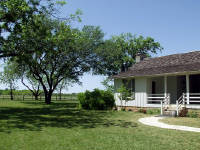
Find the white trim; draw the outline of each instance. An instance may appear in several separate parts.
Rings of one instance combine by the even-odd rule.
[[[164,96],[167,97],[167,76],[164,76]]]
[[[189,104],[190,97],[189,93],[190,91],[189,86],[190,88],[189,78],[189,74],[186,74],[186,94],[187,104]]]
[[[179,75],[194,74],[200,74],[200,70],[196,70],[198,71],[191,71],[179,72],[167,73],[159,74],[147,75],[135,76],[121,77],[114,77],[112,78],[119,79],[125,79],[130,78],[145,77],[154,77],[169,76],[175,76]]]

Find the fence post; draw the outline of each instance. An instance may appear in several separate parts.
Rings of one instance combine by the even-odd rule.
[[[176,104],[176,106],[177,116],[179,116],[179,109],[178,106],[179,108],[178,104],[179,106],[178,102],[179,103],[177,99]]]
[[[163,101],[161,99],[161,115],[163,115]]]

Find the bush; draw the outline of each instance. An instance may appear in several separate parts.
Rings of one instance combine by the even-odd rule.
[[[186,108],[182,108],[180,112],[179,113],[179,117],[186,117],[188,112],[188,109]]]
[[[147,112],[147,110],[145,109],[139,109],[139,111],[138,112],[146,114]]]
[[[198,118],[198,113],[194,111],[190,111],[192,112],[188,112],[187,117],[196,118]]]
[[[160,114],[160,109],[147,109],[147,114]]]
[[[109,91],[100,90],[98,89],[93,89],[95,90],[91,92],[89,91],[84,92],[86,93],[82,93],[78,94],[78,99],[80,103],[80,107],[84,109],[93,110],[103,110],[112,109],[114,106],[115,102],[113,94]]]

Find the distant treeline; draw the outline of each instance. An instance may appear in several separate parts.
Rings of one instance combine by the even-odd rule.
[[[13,94],[16,95],[33,95],[31,94],[33,93],[28,90],[13,90]],[[0,90],[0,95],[10,95],[10,90],[8,89],[4,89],[6,90]],[[62,96],[75,96],[79,93],[72,93],[66,94],[68,93],[62,93]],[[59,93],[53,93],[53,95],[59,95]]]

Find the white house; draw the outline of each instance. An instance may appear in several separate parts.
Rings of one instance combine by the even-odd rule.
[[[124,106],[126,101],[120,99],[119,93],[117,93],[118,89],[123,85],[124,85],[132,91],[132,95],[129,101],[126,102],[126,106],[143,107],[160,107],[165,105],[172,106],[176,107],[177,112],[182,106],[189,108],[200,108],[200,51],[193,51],[195,52],[184,53],[165,56],[153,58],[148,58],[141,60],[139,56],[137,56],[135,64],[126,71],[114,76],[115,94],[116,105],[121,106],[122,101]]]

